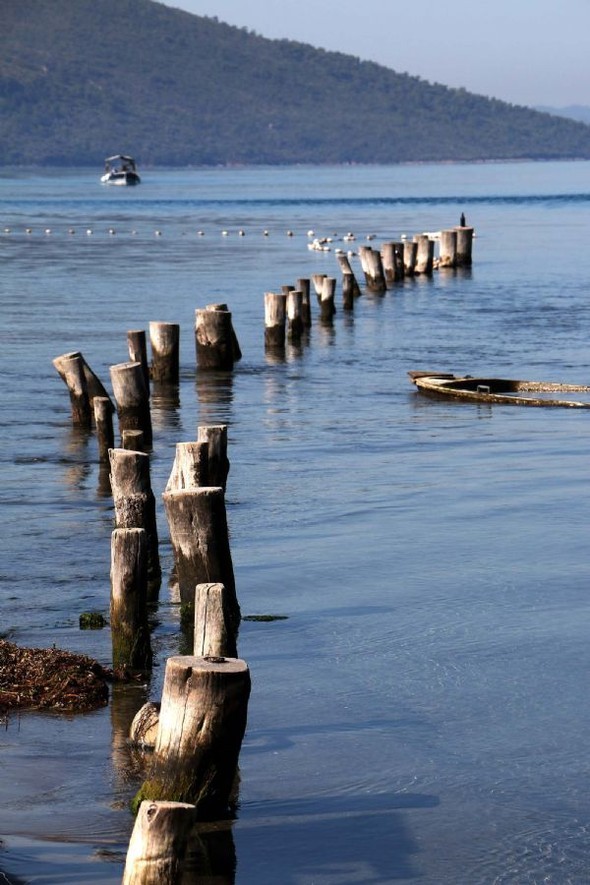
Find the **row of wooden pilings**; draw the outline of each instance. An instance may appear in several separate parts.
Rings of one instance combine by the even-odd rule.
[[[127,885],[178,885],[190,834],[195,822],[226,817],[235,799],[239,754],[246,725],[250,683],[249,666],[238,657],[237,643],[241,614],[236,592],[225,505],[225,492],[230,463],[227,454],[227,426],[199,426],[196,441],[177,443],[175,457],[163,497],[174,558],[174,572],[183,612],[192,613],[193,654],[173,656],[167,659],[161,703],[148,703],[135,715],[129,739],[152,753],[146,759],[146,777],[132,804],[137,814],[128,850],[123,882]],[[96,428],[101,460],[108,460],[115,514],[110,567],[110,615],[113,667],[138,672],[150,671],[152,660],[148,612],[158,595],[161,582],[155,498],[151,487],[149,450],[153,445],[149,403],[151,379],[176,381],[177,356],[163,369],[155,358],[163,324],[149,324],[154,360],[148,368],[144,335],[136,330],[127,333],[131,362],[110,367],[121,438],[126,447],[114,446],[113,416],[115,409],[106,389],[79,352],[61,355],[52,362],[69,388],[73,423]],[[216,340],[219,314],[224,314],[222,339],[230,345],[232,362],[239,351],[229,312],[213,305],[202,313],[215,313],[212,324],[197,311],[197,356],[200,343],[199,330],[208,329],[204,339],[205,358],[198,365],[211,365],[208,349]],[[165,345],[168,355],[178,349]]]

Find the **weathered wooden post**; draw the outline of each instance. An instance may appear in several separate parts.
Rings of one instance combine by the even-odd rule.
[[[207,470],[208,480],[207,485],[221,487],[225,492],[230,468],[230,462],[227,455],[228,447],[228,430],[227,425],[200,425],[197,430],[197,442],[207,444]]]
[[[89,399],[93,401],[96,396],[107,398],[111,403],[111,407],[114,413],[114,409],[110,397],[102,383],[90,367],[81,353],[78,351],[64,354],[53,359],[53,365],[64,382],[66,381],[65,376],[64,364],[74,357],[79,357],[82,361]]]
[[[415,242],[406,239],[403,244],[403,252],[404,274],[406,276],[414,276],[416,264],[417,246]]]
[[[139,808],[128,848],[122,885],[181,885],[183,862],[186,854],[188,837],[196,819],[196,809],[194,804],[163,801],[143,801]]]
[[[204,309],[195,309],[195,334],[197,365],[199,369],[232,370],[235,362],[241,355],[232,323],[232,316],[226,305],[209,305]]]
[[[200,657],[237,657],[237,637],[232,625],[231,602],[222,583],[201,583],[196,586],[195,599],[194,630],[194,640],[193,655]]]
[[[78,352],[58,358],[60,367],[59,372],[69,391],[71,410],[72,424],[90,428],[92,420],[91,402],[88,392],[83,360],[82,356]]]
[[[240,611],[236,594],[234,573],[230,549],[224,494],[222,487],[199,487],[201,488],[164,491],[163,499],[169,527],[181,603],[188,606],[193,606],[196,584],[207,582],[219,582],[225,584],[232,611],[232,628],[237,632],[240,620]]]
[[[127,337],[129,356],[131,362],[140,362],[146,386],[149,392],[150,384],[150,376],[147,352],[146,334],[145,330],[128,330]]]
[[[267,292],[264,296],[265,320],[265,347],[273,349],[281,349],[285,347],[286,329],[286,303],[287,299],[284,293],[277,293]]]
[[[176,323],[150,321],[149,328],[152,357],[150,376],[155,382],[178,383],[179,379],[179,358],[180,336],[180,326]]]
[[[314,273],[311,278],[318,301],[318,303],[321,299],[321,295],[323,287],[323,282],[327,275],[323,273]]]
[[[404,242],[393,242],[394,252],[394,283],[403,280],[404,276]]]
[[[299,343],[303,333],[303,292],[296,290],[292,290],[288,292],[286,300],[287,322],[287,336],[288,340],[294,343]]]
[[[295,289],[302,292],[302,320],[304,328],[307,329],[311,328],[312,324],[312,318],[310,298],[310,278],[298,278]]]
[[[381,257],[386,285],[388,288],[392,287],[395,280],[395,267],[394,250],[395,244],[392,242],[387,242],[382,244],[381,251]]]
[[[148,587],[151,595],[158,590],[161,582],[161,570],[159,556],[155,501],[151,486],[149,454],[121,449],[111,449],[109,453],[111,472],[111,482],[115,511],[115,528],[144,528],[147,534],[148,562]]]
[[[108,462],[109,458],[109,449],[114,447],[113,411],[111,402],[108,397],[95,397],[93,401],[94,409],[94,415],[96,428],[99,457],[99,462]]]
[[[167,659],[158,731],[151,769],[135,800],[163,800],[195,803],[197,818],[217,820],[227,814],[237,774],[239,754],[247,720],[247,708],[251,685],[249,668],[244,661],[236,658],[216,657],[175,656]]]
[[[111,549],[111,583],[110,616],[113,668],[128,667],[142,672],[151,668],[152,658],[147,612],[147,532],[141,528],[116,529],[112,532]]]
[[[474,230],[472,227],[456,227],[457,236],[456,266],[469,267],[472,265],[472,245]]]
[[[141,452],[145,451],[144,434],[142,430],[123,430],[121,434],[121,448],[128,450]]]
[[[111,366],[110,371],[119,422],[120,431],[127,430],[143,430],[145,447],[151,448],[152,443],[152,428],[150,408],[149,391],[146,386],[141,365],[137,362],[129,362]]]
[[[132,742],[143,748],[153,748],[156,742],[158,726],[159,726],[160,702],[149,701],[138,710],[133,719],[129,731],[129,737]]]
[[[457,233],[456,229],[450,229],[446,230],[442,230],[440,235],[439,252],[439,267],[454,267],[456,263],[457,243]]]
[[[191,489],[211,485],[208,479],[209,475],[208,466],[208,442],[189,441],[176,444],[175,457],[171,473],[164,491]]]
[[[344,274],[342,278],[342,294],[343,310],[348,311],[352,311],[354,308],[355,292],[354,279],[352,274]]]
[[[361,291],[350,263],[348,256],[340,252],[337,257],[338,262],[343,275],[343,282],[342,280],[343,290],[346,284],[346,289],[351,291],[353,298],[359,297],[361,295]],[[350,276],[350,279],[345,279]]]
[[[429,275],[433,273],[434,245],[434,241],[426,234],[414,235],[414,241],[417,247],[416,258],[415,273]]]
[[[336,282],[335,278],[324,276],[322,283],[322,287],[320,295],[320,318],[323,323],[332,322],[333,317],[336,312],[335,301],[335,296]]]
[[[366,285],[369,290],[373,292],[384,292],[386,289],[386,284],[380,252],[364,245],[359,248],[359,255],[364,272]]]

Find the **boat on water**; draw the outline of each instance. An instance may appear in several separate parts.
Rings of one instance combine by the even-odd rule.
[[[451,373],[440,373],[421,371],[409,371],[408,375],[420,393],[428,396],[450,398],[465,402],[488,404],[576,408],[590,409],[590,396],[587,402],[576,399],[570,399],[563,396],[572,393],[590,393],[590,386],[538,381],[534,381],[488,377],[459,376]]]
[[[137,170],[135,161],[131,156],[125,155],[115,155],[105,159],[105,164],[104,173],[101,178],[101,183],[112,185],[125,186],[130,186],[139,184],[141,180]]]

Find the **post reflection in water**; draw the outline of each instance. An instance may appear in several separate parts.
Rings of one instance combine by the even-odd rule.
[[[91,473],[92,465],[92,459],[87,455],[88,444],[92,436],[90,430],[73,424],[67,432],[64,445],[65,453],[63,460],[67,467],[64,476],[67,485],[78,491],[83,490]]]
[[[202,370],[197,372],[196,379],[196,392],[199,405],[199,424],[213,424],[220,423],[227,424],[231,422],[234,393],[233,389],[234,377],[232,371]]]
[[[152,422],[154,429],[160,430],[173,429],[177,429],[181,427],[180,408],[180,399],[179,386],[177,383],[157,382],[153,382],[151,390],[151,404]]]
[[[185,861],[182,881],[183,885],[234,885],[237,865],[237,860],[232,828],[232,821],[220,821],[216,822],[197,824],[190,837],[187,854]]]

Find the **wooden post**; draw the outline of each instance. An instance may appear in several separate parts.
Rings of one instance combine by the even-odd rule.
[[[405,276],[414,276],[416,267],[417,245],[416,243],[405,239],[403,246],[403,254],[404,272]]]
[[[196,586],[195,601],[194,630],[194,640],[193,655],[200,657],[237,657],[237,648],[236,635],[231,625],[231,606],[224,585],[220,583],[201,583]]]
[[[335,278],[324,276],[322,282],[322,287],[320,295],[320,317],[323,322],[331,322],[336,311],[335,302],[335,294],[336,282]]]
[[[61,378],[65,381],[64,363],[74,357],[79,357],[82,361],[89,399],[92,401],[97,396],[107,398],[111,404],[111,408],[114,413],[114,407],[108,393],[99,379],[90,367],[83,356],[80,352],[69,352],[53,359],[53,364]]]
[[[150,382],[150,377],[147,353],[146,334],[145,330],[128,330],[127,335],[129,357],[131,362],[140,362],[146,386],[149,392]]]
[[[145,450],[144,441],[144,434],[142,430],[123,430],[121,436],[121,447],[126,450],[142,452]]]
[[[128,362],[109,367],[118,414],[120,431],[127,430],[143,430],[145,447],[151,448],[152,443],[152,428],[149,397],[149,391],[145,383],[141,364],[137,362]]]
[[[341,253],[338,256],[339,265],[343,275],[343,290],[346,281],[346,288],[352,290],[352,296],[355,298],[361,296],[361,291],[350,263],[348,256]],[[351,277],[351,280],[346,280],[346,277]]]
[[[150,321],[149,326],[152,360],[150,374],[152,379],[157,382],[177,383],[179,379],[179,356],[180,326],[174,323]]]
[[[287,338],[292,342],[296,343],[300,342],[304,327],[302,318],[303,308],[303,295],[302,291],[292,290],[287,294],[286,302],[287,320]]]
[[[381,252],[381,256],[386,285],[389,289],[393,286],[395,279],[395,261],[394,257],[395,245],[393,242],[387,242],[382,244]]]
[[[147,534],[148,562],[148,586],[151,596],[159,588],[161,580],[161,571],[158,548],[158,537],[156,521],[155,499],[151,487],[149,454],[119,449],[110,449],[111,482],[115,511],[115,528],[144,528]]]
[[[139,808],[128,848],[122,885],[181,885],[182,877],[182,868],[187,849],[188,837],[196,819],[196,809],[194,805],[187,803],[160,801],[143,801]]]
[[[454,267],[456,263],[457,243],[457,231],[454,229],[450,230],[441,230],[439,249],[439,267]]]
[[[126,667],[140,671],[145,671],[151,669],[152,659],[147,613],[147,535],[144,528],[126,528],[113,530],[111,544],[111,583],[110,616],[113,667],[116,669]]]
[[[60,374],[68,389],[70,398],[72,423],[79,426],[90,427],[92,418],[90,399],[88,392],[83,360],[80,354],[76,353],[60,357]]]
[[[386,290],[386,284],[380,252],[374,250],[370,247],[366,246],[359,246],[359,255],[365,278],[366,285],[369,290],[375,292],[382,292]]]
[[[317,273],[313,274],[311,279],[313,284],[316,295],[319,303],[321,297],[322,290],[323,286],[323,282],[327,275],[327,274]]]
[[[233,326],[233,322],[232,320],[231,334],[233,354],[234,362],[238,362],[242,358],[242,354],[238,339]],[[224,311],[222,312],[228,311],[228,305],[225,303],[216,303],[212,304],[206,305],[206,310],[215,311],[213,310]]]
[[[236,594],[234,574],[229,542],[227,519],[223,489],[219,487],[201,487],[196,489],[172,490],[163,492],[163,499],[169,527],[181,602],[185,605],[193,605],[196,584],[207,582],[219,582],[225,584],[232,612],[231,627],[237,632],[240,620],[240,611]]]
[[[175,656],[167,659],[158,731],[151,770],[136,799],[187,801],[195,804],[198,818],[217,820],[227,814],[237,773],[239,754],[247,720],[247,708],[251,685],[249,669],[244,660],[222,657],[203,658],[192,656]]]
[[[234,366],[237,340],[232,325],[232,315],[225,305],[212,305],[195,311],[195,333],[197,364],[199,369],[231,370]]]
[[[277,293],[267,292],[264,296],[265,322],[265,347],[284,349],[286,332],[285,326],[286,320],[286,295],[283,293]]]
[[[344,274],[342,280],[342,291],[343,309],[346,311],[352,311],[354,307],[355,293],[354,279],[352,274]]]
[[[474,230],[472,227],[456,227],[457,235],[457,243],[456,266],[469,267],[472,265],[472,245]]]
[[[227,425],[202,425],[197,428],[197,439],[199,443],[206,443],[208,452],[207,459],[207,465],[208,485],[220,487],[225,491],[230,467],[230,462],[227,455],[228,445]]]
[[[143,748],[153,748],[156,742],[159,723],[160,703],[151,701],[143,705],[135,715],[132,721],[129,732],[129,737],[132,742]]]
[[[310,278],[299,278],[295,287],[295,289],[302,292],[302,320],[304,328],[307,329],[311,328],[312,324],[312,318],[310,298]]]
[[[108,462],[109,458],[108,450],[114,447],[114,439],[113,414],[111,402],[108,397],[95,397],[93,401],[95,421],[98,445],[99,459],[100,462]]]
[[[190,442],[176,443],[175,458],[171,473],[164,491],[191,489],[211,485],[208,479],[208,442]]]
[[[417,247],[415,273],[429,275],[433,273],[434,241],[426,234],[414,235],[414,241]]]

